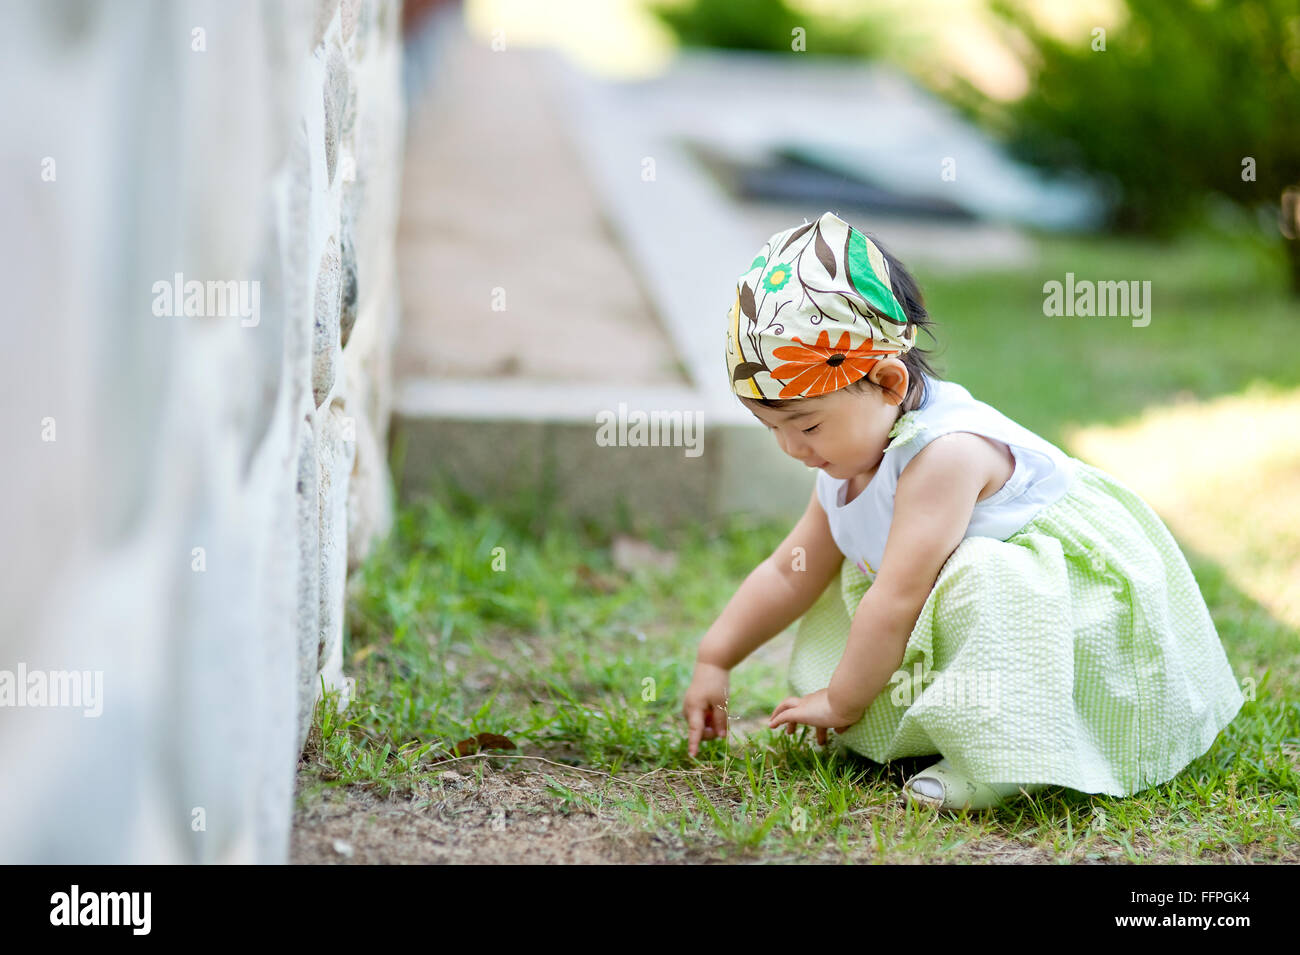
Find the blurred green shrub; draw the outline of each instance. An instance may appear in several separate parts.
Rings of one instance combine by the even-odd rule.
[[[664,23],[684,46],[833,55],[856,55],[874,59],[882,55],[891,47],[891,37],[887,24],[877,16],[858,13],[848,16],[813,15],[791,6],[783,0],[692,0],[688,2],[660,0],[645,7]],[[795,28],[803,28],[802,52],[795,45]]]
[[[1285,187],[1300,183],[1300,0],[1125,0],[1126,16],[1101,39],[1090,29],[1067,43],[1039,29],[1024,0],[991,0],[996,25],[1026,69],[1030,86],[1027,95],[1009,104],[990,98],[960,77],[952,77],[942,95],[1000,137],[1015,157],[1053,171],[1074,171],[1099,176],[1113,187],[1117,199],[1112,224],[1116,230],[1167,236],[1204,212],[1201,200],[1213,193],[1241,206],[1278,205]],[[1244,176],[1246,160],[1253,159],[1254,180]]]

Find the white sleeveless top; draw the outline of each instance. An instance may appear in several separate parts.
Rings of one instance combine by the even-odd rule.
[[[1006,442],[1015,458],[1015,470],[1004,486],[989,497],[976,503],[964,537],[983,536],[1006,541],[1043,509],[1064,495],[1074,473],[1074,459],[1052,444],[973,396],[958,383],[925,377],[925,393],[921,406],[900,419],[897,436],[887,447],[872,481],[851,501],[844,505],[848,481],[831,477],[823,470],[818,471],[815,487],[836,544],[847,559],[855,563],[863,573],[873,580],[881,563],[893,515],[893,503],[899,477],[906,465],[932,440],[951,431],[968,431]]]

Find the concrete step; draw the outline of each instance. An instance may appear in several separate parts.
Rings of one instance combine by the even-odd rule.
[[[455,489],[479,499],[561,515],[640,533],[651,526],[679,526],[737,512],[795,519],[810,497],[814,473],[781,453],[764,428],[716,422],[699,405],[697,396],[688,388],[631,388],[610,384],[582,386],[492,381],[443,382],[407,379],[395,393],[394,446],[399,495],[406,501]]]

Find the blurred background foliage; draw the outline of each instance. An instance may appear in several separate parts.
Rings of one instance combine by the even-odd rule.
[[[861,5],[861,10],[815,13],[791,6],[783,0],[654,0],[645,7],[668,27],[683,46],[783,52],[791,52],[795,28],[802,28],[805,52],[817,55],[856,55],[871,58],[886,57],[896,41],[891,19],[871,10],[870,5]]]
[[[1015,158],[1050,173],[1091,175],[1111,196],[1110,231],[1164,239],[1211,216],[1228,214],[1251,224],[1275,222],[1287,248],[1293,293],[1300,294],[1300,201],[1300,0],[1118,0],[1119,18],[1100,35],[1089,26],[1066,38],[1043,27],[1028,0],[989,0],[987,11],[996,32],[1027,73],[1028,91],[1009,101],[992,96],[936,57],[918,56],[903,24],[887,11],[856,12],[850,17],[810,13],[779,0],[698,0],[668,4],[662,1],[650,7],[686,45],[790,52],[794,27],[805,28],[807,54],[838,53],[887,60],[988,132]]]
[[[1206,199],[1222,198],[1252,210],[1259,205],[1279,207],[1284,188],[1300,183],[1300,1],[1285,0],[1125,0],[1123,22],[1104,36],[1085,35],[1067,43],[1041,30],[1021,0],[992,0],[989,7],[1029,75],[1029,91],[1019,99],[1001,103],[958,78],[947,99],[999,138],[1015,157],[1044,169],[1090,173],[1111,184],[1116,193],[1111,225],[1118,231],[1168,236],[1202,216]],[[1244,172],[1247,159],[1254,159],[1253,179]]]

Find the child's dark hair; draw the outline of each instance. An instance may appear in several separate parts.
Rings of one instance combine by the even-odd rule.
[[[942,377],[931,366],[926,357],[932,353],[919,347],[919,333],[924,330],[937,343],[931,328],[936,323],[930,318],[916,280],[897,258],[872,233],[865,233],[880,250],[888,264],[893,293],[906,313],[909,322],[917,326],[918,343],[900,357],[908,372],[908,389],[899,411],[899,415],[916,409],[924,398],[923,391],[922,374],[937,379]],[[776,409],[788,408],[805,398],[778,399],[760,398],[747,398],[763,406]],[[848,392],[862,392],[869,388],[884,392],[883,388],[864,376],[844,387]]]

